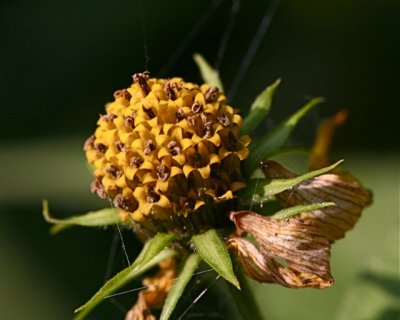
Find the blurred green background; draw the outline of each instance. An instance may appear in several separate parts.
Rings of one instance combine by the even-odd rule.
[[[89,193],[90,178],[82,150],[83,143],[93,130],[99,113],[103,112],[105,103],[113,99],[112,92],[130,85],[132,73],[143,71],[145,67],[142,21],[145,27],[150,70],[153,76],[182,76],[187,80],[200,82],[200,75],[192,60],[192,52],[199,52],[214,64],[224,32],[229,24],[232,2],[227,0],[201,1],[75,1],[1,1],[0,8],[0,85],[1,89],[0,164],[0,259],[0,319],[71,319],[72,310],[83,302],[101,286],[105,279],[126,265],[114,230],[91,230],[76,228],[54,237],[48,235],[48,226],[41,217],[41,199],[48,198],[54,213],[60,217],[108,206]],[[281,1],[273,21],[231,102],[245,114],[253,98],[268,84],[280,77],[284,80],[276,96],[271,114],[262,127],[268,130],[312,96],[325,96],[327,101],[307,116],[292,136],[291,145],[310,145],[318,122],[343,107],[349,110],[351,116],[335,138],[334,156],[347,158],[346,166],[374,192],[374,204],[366,210],[357,227],[334,246],[332,254],[332,271],[337,283],[327,290],[291,290],[272,285],[253,285],[266,319],[399,319],[399,193],[398,86],[400,46],[400,2],[395,0],[373,0]],[[242,1],[220,68],[222,78],[228,91],[267,7],[268,1]],[[230,304],[217,283],[206,298],[187,314],[186,319],[223,319]],[[116,302],[106,301],[89,319],[123,319],[123,309],[135,300],[135,295],[126,295]],[[133,235],[124,232],[129,254],[132,260],[139,248]],[[194,297],[208,279],[194,280],[191,291]],[[115,256],[110,259],[108,254],[114,243],[117,248]]]

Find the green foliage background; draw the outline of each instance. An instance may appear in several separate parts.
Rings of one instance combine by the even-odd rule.
[[[83,141],[94,129],[98,115],[115,90],[129,86],[133,72],[143,71],[145,65],[139,6],[135,1],[3,1],[0,5],[0,86],[2,91],[0,138],[0,319],[70,319],[72,310],[90,297],[105,280],[109,253],[115,230],[72,229],[54,237],[48,235],[48,226],[41,217],[41,200],[48,197],[53,213],[61,217],[107,206],[89,193],[90,178],[82,150]],[[313,110],[296,130],[291,142],[295,145],[310,145],[319,120],[345,106],[350,112],[350,119],[339,132],[335,141],[334,156],[346,158],[346,167],[374,191],[374,205],[367,209],[356,228],[332,248],[332,271],[337,283],[332,288],[324,290],[291,290],[272,285],[254,285],[256,296],[267,319],[396,319],[399,315],[399,164],[397,79],[399,72],[399,56],[400,4],[394,0],[372,1],[287,1],[281,3],[271,26],[233,101],[245,113],[255,96],[268,84],[280,77],[284,80],[275,96],[271,116],[262,126],[267,130],[291,113],[310,96],[326,96],[327,102]],[[211,1],[143,1],[150,70],[157,77],[190,29]],[[191,81],[201,81],[198,71],[192,60],[192,52],[200,52],[211,62],[216,59],[217,49],[229,17],[230,1],[221,1],[220,5],[165,76],[180,75]],[[228,91],[268,3],[264,1],[243,2],[221,68],[222,78]],[[232,306],[218,280],[199,305],[194,307],[188,319],[201,319],[205,312],[210,319],[219,319]],[[112,303],[106,302],[89,319],[123,318],[123,313]],[[214,279],[209,275],[199,282],[193,281],[186,304]],[[131,261],[139,250],[139,245],[131,234],[124,232]],[[119,244],[111,269],[113,274],[126,265]],[[135,295],[128,295],[117,301],[126,306],[134,301]]]

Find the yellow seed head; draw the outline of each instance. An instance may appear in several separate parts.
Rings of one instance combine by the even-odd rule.
[[[152,230],[178,230],[197,229],[193,225],[210,219],[204,216],[204,212],[209,212],[216,204],[232,199],[234,192],[244,186],[240,173],[240,161],[248,157],[247,145],[251,142],[248,136],[239,136],[239,129],[242,119],[231,106],[226,104],[226,97],[214,87],[185,82],[180,78],[165,79],[149,78],[148,73],[134,74],[134,81],[130,88],[115,92],[115,101],[106,106],[106,114],[99,117],[97,130],[87,141],[84,148],[89,163],[94,166],[94,181],[92,185],[92,191],[102,198],[110,197],[117,207],[129,214],[133,220]],[[185,221],[191,224],[190,229]]]

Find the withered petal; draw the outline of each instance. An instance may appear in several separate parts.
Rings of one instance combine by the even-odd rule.
[[[333,283],[333,279],[328,275],[324,278],[312,274],[299,272],[290,268],[285,267],[272,257],[263,255],[257,247],[249,241],[243,238],[234,236],[228,239],[228,246],[236,251],[237,255],[237,260],[243,269],[246,275],[257,281],[265,283],[276,283],[289,288],[325,288],[331,286]]]
[[[153,315],[151,313],[150,307],[147,305],[145,297],[143,292],[139,292],[138,299],[134,306],[129,310],[125,317],[125,320],[156,320],[156,317]]]
[[[244,231],[254,237],[258,244],[258,248],[248,241],[239,237],[231,237],[228,244],[237,251],[239,261],[248,275],[256,280],[263,282],[278,283],[291,288],[299,288],[306,287],[323,288],[332,285],[333,281],[330,271],[329,263],[330,253],[330,243],[318,226],[299,219],[278,220],[262,216],[249,211],[231,212],[230,218],[235,223],[239,236]],[[278,261],[283,259],[284,265]]]
[[[142,282],[145,288],[140,291],[136,302],[129,312],[127,314],[125,320],[156,320],[155,316],[151,314],[151,309],[158,309],[162,307],[165,301],[167,295],[176,277],[176,263],[174,258],[168,258],[159,264],[160,269],[157,274],[151,277],[144,278]]]
[[[364,208],[372,203],[372,193],[361,185],[351,174],[341,173],[336,173],[324,174],[303,182],[291,190],[287,190],[276,195],[276,197],[284,207],[288,207],[305,204],[325,202],[334,202],[337,206],[332,206],[310,212],[299,214],[298,218],[313,224],[317,225],[327,239],[332,242],[344,237],[346,232],[352,228],[358,220]],[[267,178],[286,178],[296,176],[274,161],[269,161],[261,168]]]

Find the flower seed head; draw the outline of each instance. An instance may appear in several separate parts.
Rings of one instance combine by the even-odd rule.
[[[148,73],[138,73],[133,76],[134,83],[127,89],[117,91],[114,95],[115,101],[106,106],[106,115],[100,117],[96,131],[87,141],[84,148],[89,163],[94,166],[92,191],[101,197],[111,197],[115,206],[131,215],[133,220],[154,231],[167,230],[196,230],[200,221],[214,221],[211,219],[202,217],[201,212],[210,212],[215,204],[225,202],[233,198],[233,192],[244,186],[240,172],[240,162],[248,156],[248,146],[250,139],[246,136],[239,136],[239,129],[242,119],[233,108],[226,104],[226,97],[215,87],[185,82],[180,78],[163,79],[151,78]]]

